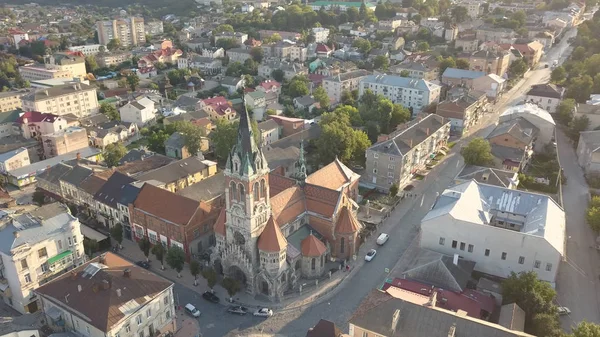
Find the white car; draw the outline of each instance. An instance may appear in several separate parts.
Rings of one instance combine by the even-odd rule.
[[[255,316],[264,317],[270,317],[273,315],[273,311],[271,309],[265,308],[261,308],[256,311],[255,311],[253,315]]]
[[[388,240],[389,239],[389,235],[385,233],[381,233],[376,241],[377,244],[380,245],[384,245]]]
[[[567,315],[571,314],[571,312],[569,308],[565,307],[559,307],[557,308],[559,316]]]
[[[375,256],[377,252],[375,249],[371,249],[366,255],[365,257],[365,261],[372,261],[372,260]]]

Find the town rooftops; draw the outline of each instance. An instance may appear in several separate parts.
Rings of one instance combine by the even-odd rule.
[[[515,190],[484,184],[471,180],[446,189],[440,196],[434,206],[422,220],[424,222],[446,215],[458,220],[478,225],[507,230],[493,226],[493,220],[503,220],[502,214],[511,214],[521,226],[519,232],[525,235],[530,235],[545,238],[562,256],[564,252],[565,214],[562,208],[549,196],[520,190]]]
[[[488,135],[488,139],[501,135],[509,134],[516,139],[526,144],[530,144],[539,132],[539,128],[538,128],[527,120],[525,118],[519,117],[519,118],[507,120],[507,121],[499,123],[493,131]]]
[[[338,74],[338,75],[325,78],[324,80],[328,81],[337,82],[343,82],[349,80],[366,76],[370,74],[369,72],[363,69],[359,69]]]
[[[133,203],[134,208],[139,209],[169,222],[179,225],[185,225],[189,224],[199,208],[199,202],[152,185],[146,182],[142,187],[136,199]]]
[[[225,177],[222,171],[212,176],[206,178],[196,183],[178,191],[177,190],[177,194],[185,197],[191,199],[198,201],[208,201],[220,196],[224,194],[225,190]]]
[[[274,120],[273,119],[269,119],[267,120],[257,124],[259,130],[262,131],[268,131],[279,128],[279,124]]]
[[[535,96],[562,99],[565,89],[550,83],[545,84],[533,85],[526,95],[529,96]]]
[[[368,83],[379,84],[397,87],[419,89],[419,90],[430,91],[441,88],[440,86],[431,82],[421,79],[415,79],[392,75],[368,75],[362,79],[362,83]]]
[[[173,283],[122,258],[109,252],[86,263],[35,290],[39,294],[54,301],[69,311],[105,333],[109,331],[125,318],[130,316],[139,308],[145,305],[172,287]]]
[[[356,181],[360,178],[360,175],[354,172],[344,164],[336,158],[334,161],[308,176],[305,182],[312,184],[339,191],[345,186],[350,183]]]
[[[43,88],[30,93],[23,96],[22,99],[28,101],[41,101],[65,95],[69,95],[80,92],[96,91],[96,88],[82,83],[77,83],[73,84],[68,84],[56,86],[49,88]]]
[[[64,161],[72,160],[78,157],[78,154],[82,158],[86,158],[94,156],[100,153],[99,149],[88,147],[81,149],[64,154],[41,161],[13,170],[9,171],[10,175],[18,178],[19,177],[30,175],[34,175],[42,172],[46,169]]]
[[[114,172],[103,185],[100,189],[94,196],[95,200],[108,206],[113,208],[117,208],[117,202],[119,202],[125,186],[131,184],[137,180],[119,172]]]
[[[22,124],[31,123],[47,122],[52,123],[57,120],[60,120],[60,116],[49,113],[44,113],[36,111],[28,111],[23,113],[16,119],[16,123]]]
[[[466,79],[473,79],[478,78],[484,76],[486,76],[486,73],[478,71],[467,70],[463,69],[451,68],[447,68],[444,72],[442,76],[443,77],[451,78]]]
[[[518,174],[515,172],[493,168],[470,165],[466,165],[463,169],[456,177],[455,179],[461,183],[470,180],[474,180],[479,183],[492,185],[506,188],[510,188],[511,185],[515,185],[519,183]]]
[[[526,104],[518,105],[507,108],[500,116],[500,120],[504,120],[510,118],[516,118],[520,116],[527,118],[526,116],[529,115],[535,116],[551,124],[555,125],[553,118],[549,112],[535,104],[527,103]]]
[[[27,149],[23,147],[3,153],[0,153],[0,162],[3,162],[19,154],[27,151]]]
[[[165,183],[170,183],[202,171],[208,167],[216,165],[216,163],[208,160],[203,160],[196,156],[191,156],[191,157],[173,162],[167,165],[158,168],[137,177],[139,181],[156,180]]]

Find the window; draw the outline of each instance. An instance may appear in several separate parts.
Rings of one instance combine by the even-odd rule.
[[[26,259],[22,259],[21,262],[21,266],[22,270],[24,270],[28,268],[27,260]]]
[[[62,244],[62,240],[58,240],[58,246],[59,250],[62,250],[63,249]]]
[[[142,317],[141,315],[137,315],[136,317],[136,321],[138,325],[141,325],[142,323]]]
[[[138,333],[138,337],[144,337],[144,331],[143,330]]]
[[[534,268],[535,268],[539,269],[541,264],[541,261],[537,260],[534,262]]]
[[[345,238],[341,237],[343,238],[340,238],[340,254],[344,254],[345,252]]]
[[[388,164],[388,169],[393,170],[395,169],[395,166],[391,164]]]
[[[45,247],[43,248],[38,250],[38,254],[39,258],[47,257],[47,251]]]
[[[389,178],[393,178],[394,176],[394,172],[392,171],[393,172],[388,172],[388,176]]]
[[[468,247],[468,252],[472,253],[474,248],[475,247],[471,244],[469,244]]]
[[[316,259],[314,258],[312,258],[311,263],[311,270],[315,270],[316,263]]]
[[[377,159],[378,157],[378,153],[374,152],[373,154],[373,158]]]
[[[460,250],[464,251],[465,249],[465,245],[467,245],[463,242],[461,242],[460,245]]]
[[[151,317],[151,308],[148,308],[146,312],[146,315],[148,318]]]
[[[114,337],[120,337],[120,333],[117,332],[117,334],[116,332]]]
[[[524,264],[525,260],[525,257],[521,256],[520,255],[518,262],[520,264]]]
[[[440,237],[439,241],[439,245],[444,245],[445,243],[445,238],[441,237]]]
[[[395,158],[390,156],[389,159],[389,161],[394,161],[395,159]]]
[[[376,174],[377,174],[377,169],[373,169],[373,173]]]
[[[163,301],[164,304],[167,305],[169,304],[170,300],[169,296],[166,296]]]
[[[484,254],[485,256],[489,256],[490,254],[490,250],[489,249],[485,249],[485,253]]]
[[[452,248],[457,248],[457,242],[458,241],[454,240],[452,242]]]
[[[546,266],[546,271],[551,271],[552,269],[552,265],[551,263],[547,263]]]
[[[25,274],[24,277],[26,283],[31,283],[31,277],[29,273],[27,274]]]
[[[66,238],[68,239],[68,245],[71,246],[72,246],[72,241],[71,237]]]
[[[165,317],[167,320],[171,318],[171,313],[169,310],[165,312]]]
[[[86,325],[86,332],[89,336],[90,334],[90,330],[89,326]]]
[[[44,271],[44,273],[48,271],[49,269],[49,267],[47,263],[45,263],[41,265],[41,269],[43,273]]]
[[[501,257],[502,260],[506,260],[507,254],[506,252],[502,252]]]
[[[131,328],[129,324],[128,323],[125,327],[125,330],[128,334],[131,330]]]
[[[363,332],[362,337],[369,337],[368,334],[368,332],[364,331]]]

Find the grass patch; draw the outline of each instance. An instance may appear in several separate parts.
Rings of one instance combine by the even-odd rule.
[[[146,138],[142,138],[138,140],[133,142],[126,146],[127,149],[129,150],[136,149],[143,146],[147,146],[148,142]]]
[[[455,141],[453,141],[449,143],[448,142],[447,146],[450,150],[451,149],[458,143]]]

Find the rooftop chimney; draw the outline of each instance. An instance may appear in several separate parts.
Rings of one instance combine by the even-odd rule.
[[[453,324],[450,328],[448,333],[448,337],[455,337],[456,329],[456,325]]]
[[[459,258],[459,254],[454,254],[453,259],[453,263],[454,265],[458,265]]]
[[[435,289],[434,288],[429,298],[429,300],[426,304],[426,306],[434,307],[436,306],[437,298],[437,290]]]
[[[19,231],[14,231],[13,233],[15,238],[18,238],[20,234]]]
[[[123,276],[126,277],[130,277],[131,275],[131,270],[128,268],[127,268],[123,270]]]
[[[116,292],[118,297],[121,297],[121,289],[117,289]]]
[[[82,160],[81,159],[81,154],[79,151],[76,155],[77,162],[78,161]]]
[[[427,128],[426,131],[426,133],[429,137],[430,132],[430,128]]]
[[[82,286],[80,285],[77,286],[78,292],[81,292],[82,290]]]
[[[392,331],[395,332],[397,328],[400,316],[400,309],[396,309],[393,315],[392,323],[391,328]]]
[[[106,290],[110,288],[111,284],[110,285],[110,281],[105,279],[105,280],[102,281],[102,289]]]
[[[46,96],[49,96],[49,94],[48,90],[45,90],[44,92]]]

